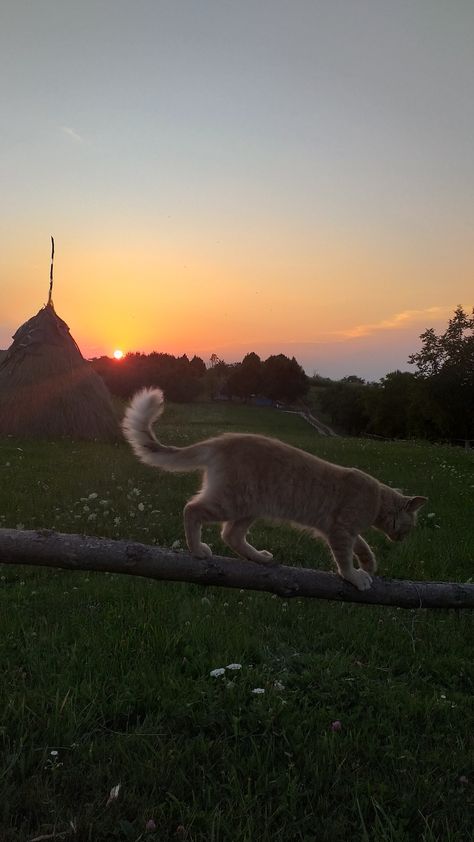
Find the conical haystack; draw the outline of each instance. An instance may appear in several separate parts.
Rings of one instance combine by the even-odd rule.
[[[115,440],[118,436],[118,427],[109,392],[102,380],[83,357],[65,322],[58,317],[51,301],[18,329],[13,338],[13,342],[0,364],[0,436],[10,435],[52,439],[64,436],[80,439]]]

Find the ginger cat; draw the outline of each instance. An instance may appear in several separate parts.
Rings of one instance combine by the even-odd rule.
[[[222,522],[222,540],[242,558],[261,563],[271,563],[273,556],[266,550],[257,550],[246,539],[247,532],[255,518],[283,520],[311,531],[315,536],[324,538],[329,545],[340,576],[360,590],[369,589],[377,566],[374,554],[360,533],[372,525],[394,541],[402,540],[416,523],[416,512],[428,499],[420,496],[407,497],[360,470],[332,464],[277,440],[258,435],[228,433],[182,448],[162,445],[152,432],[152,425],[162,414],[164,403],[163,392],[157,388],[141,390],[133,398],[124,416],[123,431],[137,457],[146,464],[176,472],[200,470],[204,473],[202,489],[184,507],[184,527],[189,551],[198,558],[211,557],[212,551],[201,540],[202,523]],[[353,566],[354,555],[358,559],[359,569]]]

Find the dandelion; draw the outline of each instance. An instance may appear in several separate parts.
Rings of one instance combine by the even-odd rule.
[[[98,494],[94,492],[90,494],[89,494],[88,498],[89,500],[93,500],[97,499],[98,495]]]
[[[114,518],[114,525],[117,526],[120,524],[121,520],[121,518],[117,516],[117,517]]]
[[[225,668],[217,668],[210,671],[210,676],[213,677],[221,677],[225,672]]]
[[[144,504],[141,502],[140,502],[137,507],[140,512],[143,512],[145,508]]]
[[[238,670],[242,669],[242,665],[238,663],[230,663],[232,664],[228,664],[226,667],[227,670]]]
[[[145,827],[145,831],[148,832],[153,832],[157,829],[157,825],[153,819],[149,819],[146,823]]]
[[[340,732],[342,729],[342,723],[338,720],[336,720],[331,723],[331,730],[334,732]]]
[[[52,757],[57,757],[59,754],[58,750],[52,750],[51,749],[50,754]]]
[[[263,688],[253,688],[251,692],[256,695],[264,694],[265,693],[265,689]]]
[[[431,513],[427,513],[426,517],[429,519],[431,519],[435,517],[437,515],[433,512],[429,512]]]
[[[175,550],[180,548],[181,547],[181,543],[179,539],[173,542],[171,546],[171,549]]]

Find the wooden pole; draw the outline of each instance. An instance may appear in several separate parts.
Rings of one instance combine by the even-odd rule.
[[[49,288],[48,305],[52,307],[52,300],[53,278],[53,273],[54,255],[55,249],[53,236],[51,236],[51,252],[50,275],[50,283]]]
[[[80,535],[58,533],[51,530],[27,531],[0,529],[0,563],[35,565],[66,569],[126,574],[162,580],[183,581],[199,584],[270,592],[286,599],[294,597],[309,597],[370,605],[386,605],[407,608],[474,608],[474,585],[449,582],[417,582],[376,577],[371,588],[361,592],[335,574],[312,569],[290,567],[283,565],[264,565],[239,559],[215,556],[205,560],[196,559],[187,553],[126,541]]]

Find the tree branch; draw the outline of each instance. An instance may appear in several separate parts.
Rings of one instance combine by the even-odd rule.
[[[80,535],[58,533],[51,530],[27,531],[0,529],[0,563],[37,565],[67,569],[127,574],[162,580],[183,581],[199,584],[270,592],[284,598],[309,597],[347,602],[396,606],[406,608],[474,608],[474,585],[444,582],[414,582],[406,580],[393,580],[376,577],[370,590],[361,592],[335,574],[312,569],[290,567],[283,565],[264,565],[239,559],[215,556],[205,560],[198,560],[187,553],[131,542]]]

